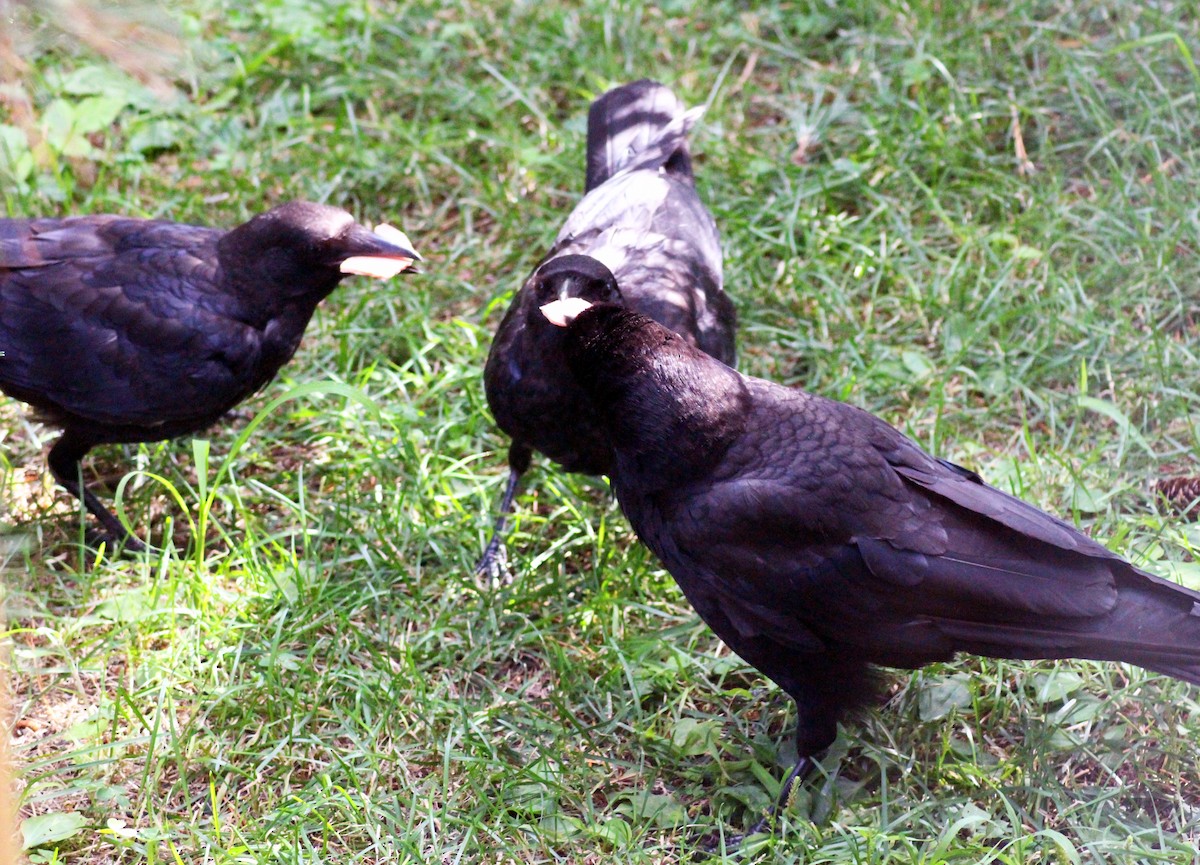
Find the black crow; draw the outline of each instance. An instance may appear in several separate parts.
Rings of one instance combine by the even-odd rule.
[[[51,472],[98,519],[112,540],[122,539],[134,550],[143,547],[81,482],[80,459],[96,444],[159,441],[202,430],[271,380],[294,353],[317,304],[350,272],[387,278],[410,266],[417,257],[403,233],[387,225],[370,232],[341,209],[307,202],[287,202],[230,231],[169,222],[100,215],[55,219],[0,219],[0,391],[33,406],[47,422],[64,429],[47,458]]]
[[[541,452],[570,472],[608,474],[613,460],[599,420],[565,368],[561,334],[540,315],[539,307],[556,298],[574,296],[621,304],[644,313],[684,336],[687,341],[730,365],[734,360],[735,310],[722,288],[722,257],[716,225],[696,193],[686,136],[703,109],[686,110],[669,88],[647,79],[609,90],[592,104],[588,116],[586,194],[569,216],[552,247],[516,295],[495,336],[484,371],[487,401],[499,426],[513,438],[508,455],[510,471],[493,537],[478,567],[479,572],[497,571],[505,522],[521,475],[528,469],[533,449]]]
[[[625,309],[573,299],[547,304],[546,316],[563,325],[568,367],[604,423],[616,457],[611,477],[620,506],[639,536],[664,564],[703,619],[734,651],[782,687],[796,702],[798,763],[785,784],[784,794],[814,756],[834,741],[838,719],[874,696],[872,665],[914,668],[964,652],[1003,658],[1083,658],[1126,662],[1200,684],[1200,594],[1141,571],[1065,522],[986,484],[972,471],[929,455],[891,426],[858,408],[740,374],[646,317]]]

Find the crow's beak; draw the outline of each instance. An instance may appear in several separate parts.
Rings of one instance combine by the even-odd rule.
[[[587,301],[577,297],[570,297],[557,300],[540,307],[542,314],[553,324],[559,327],[566,327],[581,313],[593,305]]]
[[[373,232],[356,225],[352,227],[346,238],[345,250],[349,255],[341,261],[339,268],[342,273],[369,276],[381,279],[388,279],[409,268],[422,257],[412,249],[412,243],[403,232],[389,225],[380,224]]]

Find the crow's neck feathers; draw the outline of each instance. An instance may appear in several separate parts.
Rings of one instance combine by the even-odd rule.
[[[596,305],[580,314],[567,330],[566,353],[572,374],[595,403],[607,426],[619,460],[625,460],[647,486],[678,484],[710,469],[744,428],[751,397],[737,372],[686,343],[683,338],[641,315],[613,305]]]
[[[285,308],[298,307],[310,311],[336,288],[343,276],[338,269],[338,262],[328,255],[329,236],[343,226],[301,221],[293,211],[282,206],[257,216],[225,234],[218,242],[218,255],[221,269],[247,300],[256,303],[269,318]],[[349,214],[329,208],[347,224],[353,223]]]

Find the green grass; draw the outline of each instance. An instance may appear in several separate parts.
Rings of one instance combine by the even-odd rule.
[[[723,229],[728,287],[740,308],[742,369],[870,408],[927,446],[1077,524],[1142,566],[1200,587],[1197,526],[1159,515],[1148,491],[1155,477],[1193,470],[1200,453],[1200,190],[1196,5],[1186,3],[908,2],[518,3],[345,0],[184,0],[168,21],[185,50],[152,90],[21,6],[15,43],[29,70],[0,88],[0,194],[10,215],[116,211],[230,226],[287,197],[321,199],[405,227],[427,259],[425,272],[386,285],[350,280],[324,304],[285,374],[206,440],[97,451],[88,473],[120,481],[129,520],[164,552],[88,564],[72,502],[40,481],[47,431],[11,403],[2,403],[8,602],[22,814],[53,836],[31,852],[41,862],[656,862],[689,860],[699,838],[740,831],[770,802],[791,758],[791,708],[781,694],[718,643],[631,532],[600,481],[563,476],[538,463],[508,542],[515,583],[483,590],[471,575],[504,477],[504,442],[487,414],[480,375],[492,328],[582,190],[585,107],[609,85],[649,74],[710,109],[693,138],[700,189]],[[967,658],[889,677],[888,703],[843,733],[772,839],[757,837],[729,858],[750,863],[1191,862],[1200,838],[1200,707],[1195,689],[1133,668],[1083,662],[1030,664]],[[24,97],[44,142],[31,152],[12,108]],[[243,445],[234,447],[249,418],[287,394]],[[1015,121],[1030,165],[1015,152]]]

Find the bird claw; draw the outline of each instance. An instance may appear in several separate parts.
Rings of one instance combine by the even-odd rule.
[[[723,840],[719,834],[706,841],[700,841],[701,851],[707,854],[729,853],[738,850],[746,839],[759,834],[772,834],[781,815],[794,806],[796,795],[813,764],[812,758],[804,756],[799,758],[781,784],[780,792],[776,801],[750,830],[738,835],[726,836]]]
[[[709,856],[722,856],[737,852],[745,840],[755,835],[766,833],[770,831],[767,818],[764,817],[747,832],[739,834],[723,836],[719,833],[699,842],[699,847],[693,859],[699,859]]]
[[[94,514],[102,527],[85,529],[85,540],[91,548],[99,549],[101,544],[105,544],[107,550],[129,553],[139,553],[147,551],[147,545],[125,528],[115,515],[103,508],[96,502],[98,507]]]
[[[515,578],[508,565],[508,559],[506,546],[503,541],[490,543],[475,568],[474,574],[481,589],[495,590],[512,584]]]
[[[87,528],[84,533],[84,543],[90,555],[88,567],[93,567],[103,558],[113,559],[119,556],[140,554],[148,551],[148,545],[132,535],[124,534],[116,534],[105,529],[95,528]]]

